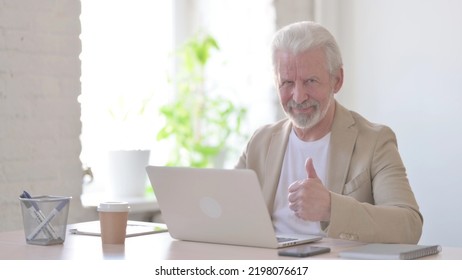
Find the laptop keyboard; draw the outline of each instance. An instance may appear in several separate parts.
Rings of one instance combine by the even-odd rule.
[[[277,237],[277,241],[280,242],[285,242],[298,240],[295,238],[279,237]]]

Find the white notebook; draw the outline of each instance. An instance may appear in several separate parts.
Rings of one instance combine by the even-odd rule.
[[[167,226],[162,223],[155,223],[129,220],[127,223],[126,233],[126,237],[130,237],[151,234],[164,232],[168,231]],[[99,221],[91,221],[77,224],[69,227],[69,231],[71,234],[86,235],[97,236],[101,236],[100,225]]]
[[[372,243],[370,244],[362,245],[351,249],[339,252],[339,256],[343,258],[354,259],[366,259],[389,260],[393,259],[398,260],[404,260],[415,259],[435,254],[441,252],[441,246],[437,245],[430,245],[398,244],[390,244]]]

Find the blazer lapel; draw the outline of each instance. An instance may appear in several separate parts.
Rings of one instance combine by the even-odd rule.
[[[274,132],[272,135],[270,144],[268,150],[267,159],[265,165],[265,180],[262,186],[263,195],[268,208],[271,214],[273,205],[281,171],[288,140],[291,130],[292,126],[289,120],[287,120],[279,131]]]
[[[337,102],[336,103],[336,110],[333,125],[331,131],[331,140],[327,165],[328,167],[326,185],[331,191],[341,194],[343,190],[350,163],[358,132],[355,126],[355,121],[348,110]]]

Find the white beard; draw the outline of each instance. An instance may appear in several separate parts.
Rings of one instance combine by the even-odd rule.
[[[302,129],[310,129],[319,123],[325,117],[333,99],[333,92],[329,99],[327,106],[321,112],[319,102],[315,100],[308,100],[300,104],[295,103],[295,101],[291,100],[287,103],[287,108],[285,111],[286,114],[295,126]],[[304,114],[294,114],[292,110],[293,108],[302,109],[308,108],[309,107],[313,107],[313,113],[309,114],[310,115]]]

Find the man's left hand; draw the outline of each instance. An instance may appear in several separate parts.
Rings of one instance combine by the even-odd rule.
[[[317,221],[329,221],[331,209],[330,204],[331,200],[330,193],[318,177],[311,158],[307,159],[305,166],[307,173],[307,179],[297,181],[291,184],[288,189],[289,193],[288,195],[289,207],[294,213],[298,217],[304,220]]]

